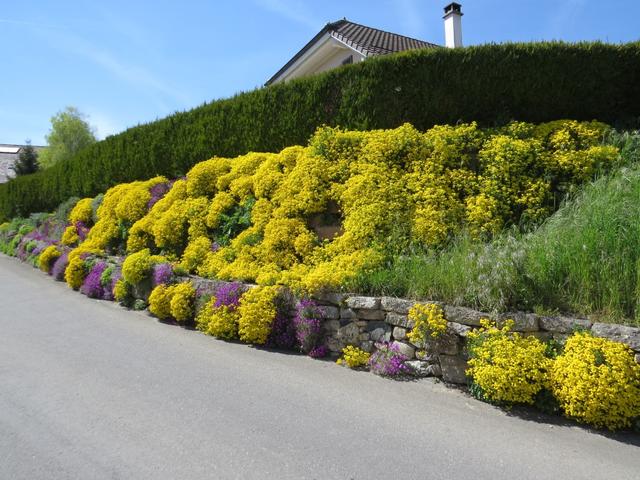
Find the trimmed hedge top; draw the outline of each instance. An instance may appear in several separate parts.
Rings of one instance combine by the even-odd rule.
[[[582,120],[595,119],[615,124],[637,121],[640,114],[640,42],[618,45],[599,43],[570,44],[553,42],[539,43],[490,45],[457,49],[429,49],[376,58],[309,78],[276,85],[206,104],[187,112],[181,112],[155,122],[134,127],[85,149],[73,158],[37,174],[22,177],[0,186],[0,220],[39,211],[51,210],[70,196],[93,196],[116,184],[160,175],[175,177],[182,175],[198,162],[215,155],[231,157],[251,151],[277,151],[292,144],[304,144],[319,125],[338,125],[351,129],[392,128],[409,121],[420,130],[439,124],[476,120],[483,125],[503,124],[512,119],[540,122],[563,118]]]

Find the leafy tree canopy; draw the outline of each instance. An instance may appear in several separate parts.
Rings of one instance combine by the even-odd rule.
[[[51,118],[51,128],[49,134],[45,137],[49,146],[40,153],[40,162],[43,168],[49,168],[60,161],[71,157],[84,148],[96,142],[96,138],[93,129],[86,120],[86,116],[80,112],[77,108],[70,106],[59,112]]]

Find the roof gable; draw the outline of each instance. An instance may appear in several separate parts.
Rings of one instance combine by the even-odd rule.
[[[365,56],[383,55],[407,50],[423,48],[438,48],[438,45],[413,38],[369,27],[343,19],[335,22],[329,23],[319,32],[273,76],[266,82],[266,86],[274,82],[319,41],[327,34]]]

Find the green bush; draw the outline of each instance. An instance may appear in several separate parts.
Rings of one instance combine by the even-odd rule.
[[[428,49],[371,59],[363,63],[335,70],[314,77],[276,85],[206,104],[187,112],[180,112],[161,120],[129,129],[86,148],[70,160],[61,162],[43,172],[17,179],[0,186],[0,220],[37,211],[50,211],[70,196],[91,197],[116,184],[161,175],[174,178],[183,174],[196,163],[215,155],[231,157],[251,151],[277,151],[294,144],[304,144],[317,127],[324,124],[354,129],[394,128],[408,121],[421,131],[437,124],[476,121],[483,125],[501,124],[511,119],[540,122],[563,118],[582,120],[596,119],[613,124],[636,121],[640,113],[640,43],[613,45],[598,43],[570,44],[554,42],[542,43],[490,45],[457,49]]]

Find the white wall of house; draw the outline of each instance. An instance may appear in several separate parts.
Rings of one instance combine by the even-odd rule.
[[[342,66],[345,61],[352,57],[352,63],[357,63],[363,61],[366,57],[361,53],[351,48],[333,37],[328,33],[319,40],[319,41],[284,72],[273,83],[278,83],[289,80],[308,76],[330,70],[337,67]]]

